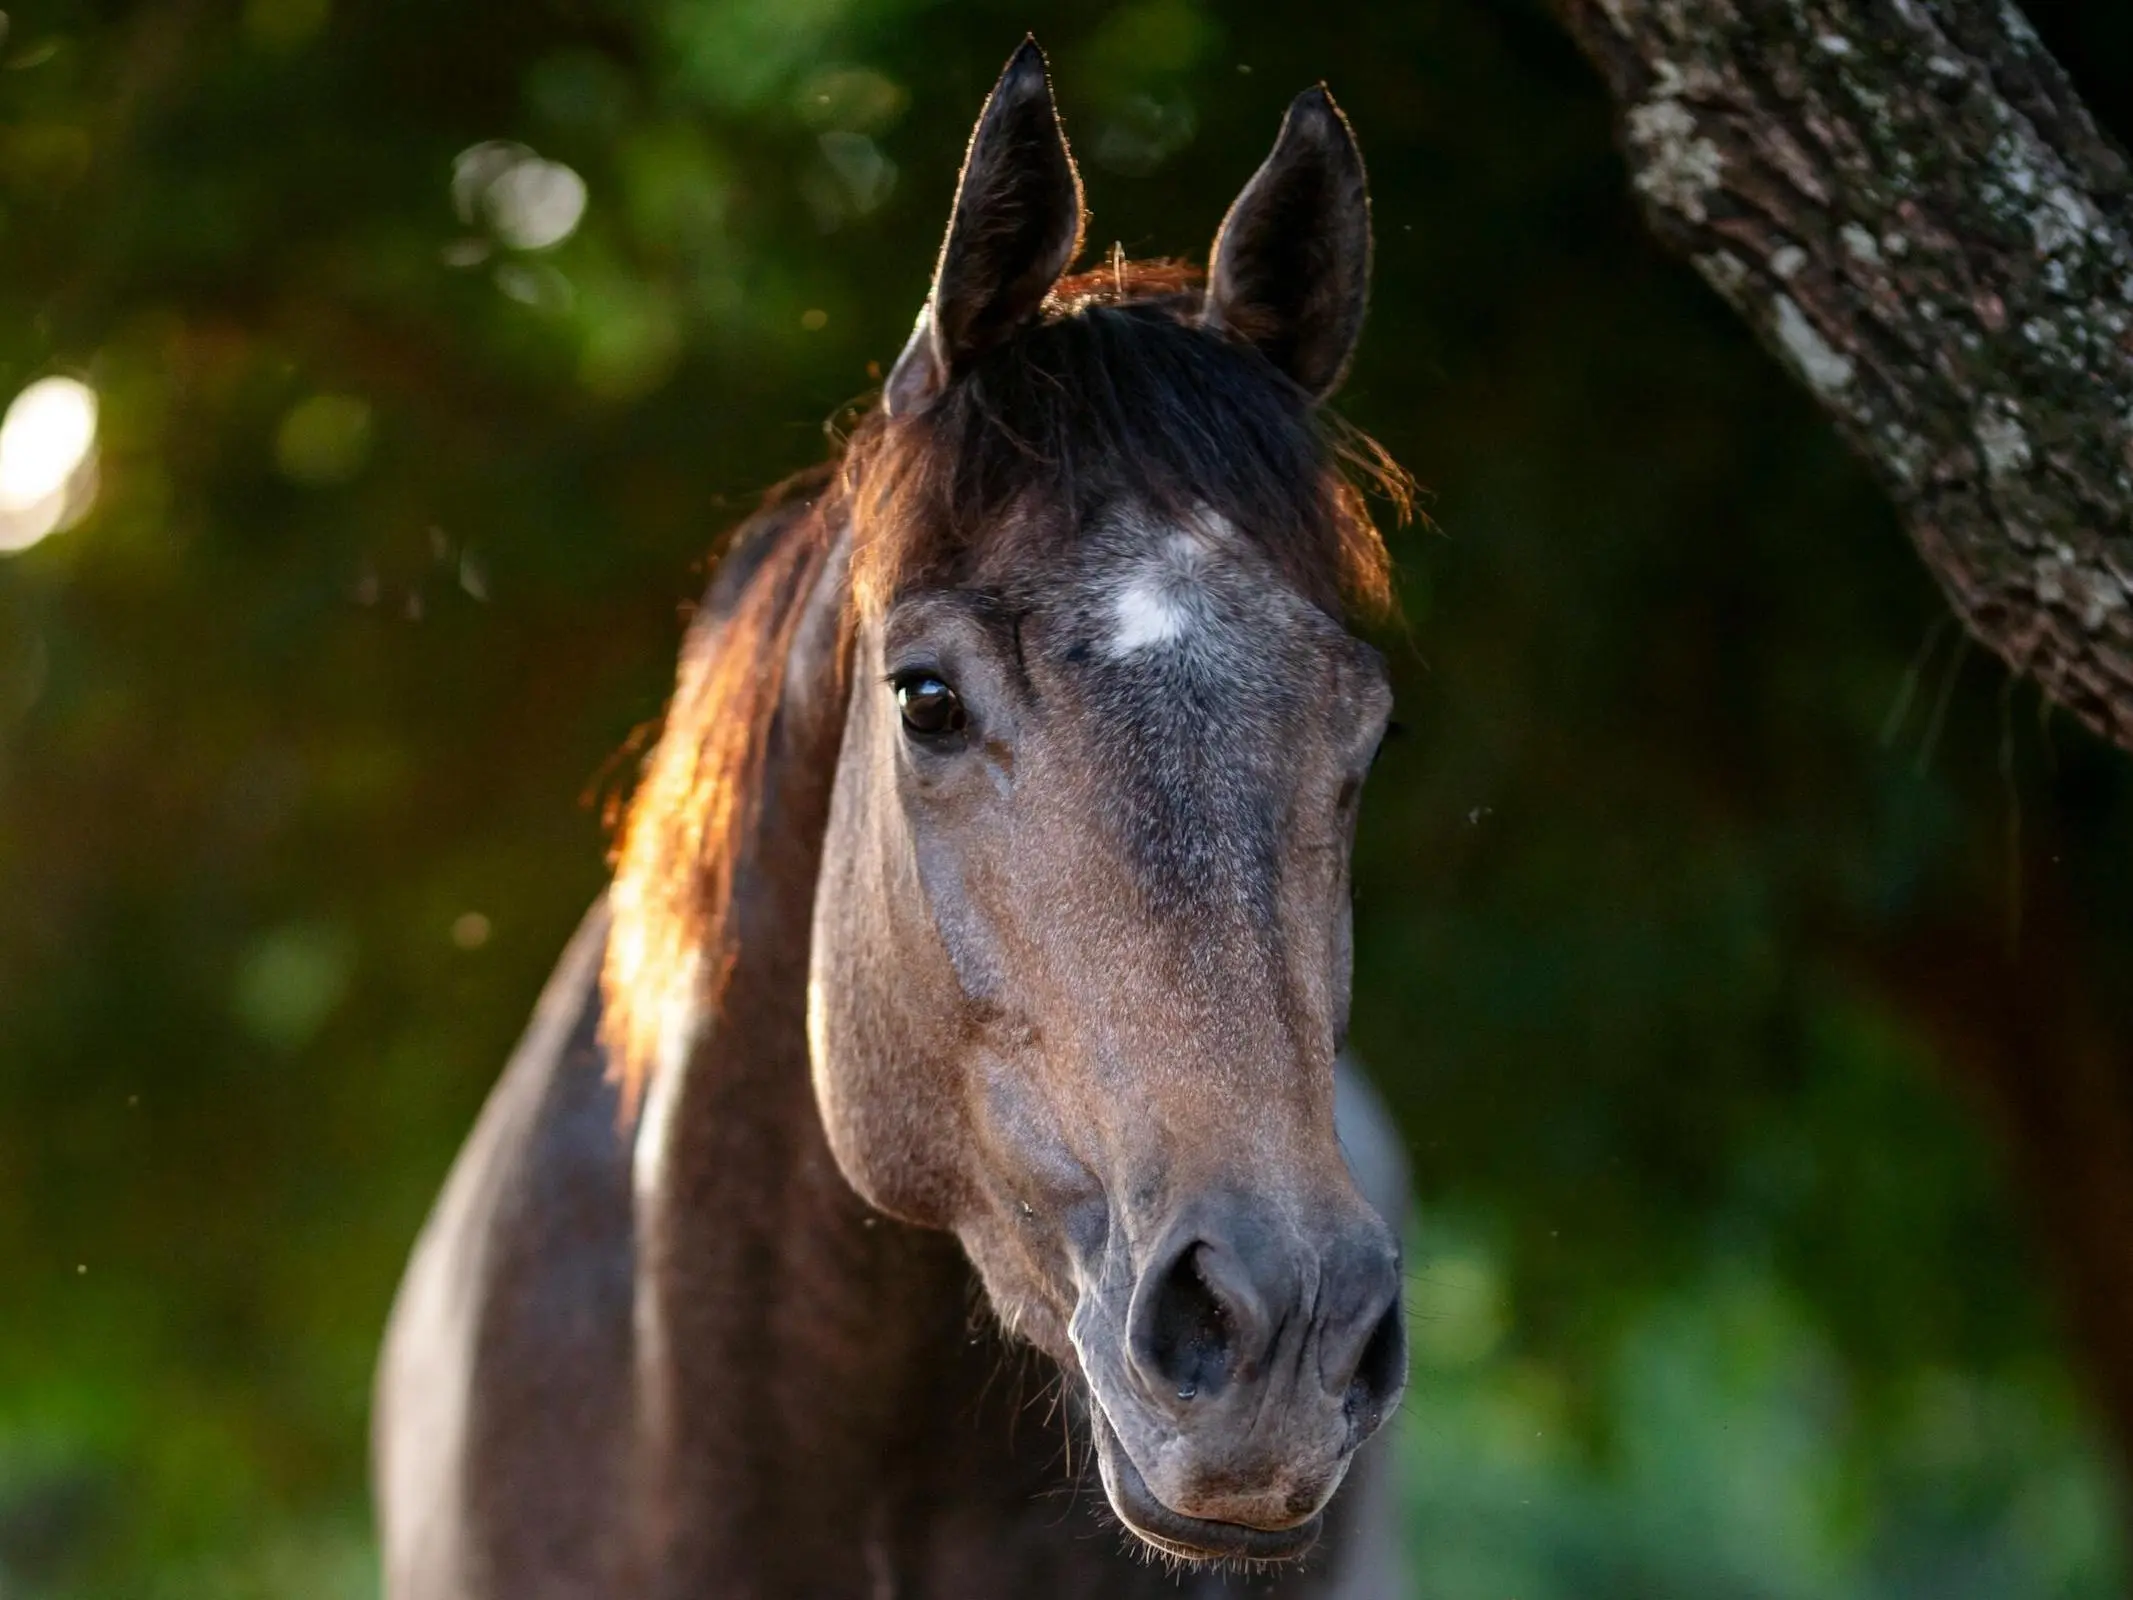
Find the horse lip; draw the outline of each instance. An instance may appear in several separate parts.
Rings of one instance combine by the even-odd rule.
[[[1133,1533],[1158,1550],[1177,1559],[1194,1562],[1229,1560],[1276,1562],[1298,1559],[1314,1545],[1323,1526],[1323,1511],[1282,1529],[1264,1529],[1237,1523],[1197,1518],[1172,1510],[1155,1496],[1112,1426],[1099,1400],[1091,1406],[1100,1470],[1114,1511]]]

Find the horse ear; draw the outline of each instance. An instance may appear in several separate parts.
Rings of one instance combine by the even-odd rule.
[[[1315,399],[1323,400],[1338,386],[1357,341],[1365,314],[1372,248],[1367,187],[1362,159],[1348,122],[1322,84],[1303,93],[1290,105],[1272,153],[1235,200],[1219,229],[1212,253],[1202,322],[1253,345]]]
[[[1026,39],[1007,64],[983,109],[971,139],[928,301],[885,386],[885,405],[893,415],[918,411],[944,387],[951,376],[1030,319],[1079,251],[1083,219],[1081,182],[1054,108],[1044,55],[1032,39]]]

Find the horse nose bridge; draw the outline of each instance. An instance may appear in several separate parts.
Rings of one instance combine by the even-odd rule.
[[[1106,1048],[1150,1065],[1191,1063],[1197,1073],[1243,1080],[1289,1071],[1298,1059],[1332,1061],[1337,1021],[1328,1011],[1328,943],[1316,926],[1253,904],[1250,892],[1216,895],[1200,885],[1190,894],[1140,894],[1085,908],[1081,920],[1106,920],[1114,935],[1101,950],[1087,945],[1069,960],[1067,983],[1077,1009],[1093,1000]]]

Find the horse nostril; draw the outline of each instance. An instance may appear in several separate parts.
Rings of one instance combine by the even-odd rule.
[[[1397,1297],[1380,1318],[1362,1352],[1347,1390],[1346,1407],[1349,1415],[1365,1434],[1375,1430],[1383,1421],[1389,1407],[1405,1384],[1407,1361],[1404,1317]]]
[[[1197,1241],[1187,1245],[1145,1290],[1134,1341],[1137,1361],[1152,1384],[1165,1385],[1183,1402],[1220,1391],[1240,1365],[1240,1337],[1254,1318],[1248,1295],[1240,1296],[1238,1286],[1228,1283],[1212,1246]]]

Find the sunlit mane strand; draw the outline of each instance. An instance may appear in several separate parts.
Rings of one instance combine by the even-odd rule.
[[[654,1071],[676,1065],[720,1001],[734,956],[736,877],[759,817],[771,734],[796,633],[828,558],[833,531],[818,502],[799,493],[824,487],[820,470],[793,481],[735,540],[683,645],[678,680],[661,735],[647,758],[615,847],[601,1034],[628,1113],[633,1114]]]
[[[1199,326],[1199,274],[1180,263],[1114,261],[1056,284],[1039,318],[975,364],[914,417],[866,416],[831,469],[807,475],[742,532],[684,646],[675,696],[628,810],[616,850],[602,1035],[632,1108],[655,1072],[674,1062],[716,1012],[732,962],[737,877],[756,828],[771,738],[796,633],[841,532],[852,531],[852,572],[843,603],[877,615],[899,592],[918,585],[975,585],[1010,590],[1046,568],[1046,543],[1076,539],[1107,504],[1123,496],[1181,518],[1212,511],[1256,543],[1297,592],[1336,615],[1382,616],[1390,607],[1389,558],[1366,499],[1375,494],[1403,519],[1411,507],[1413,482],[1375,442],[1319,407],[1252,350]]]

